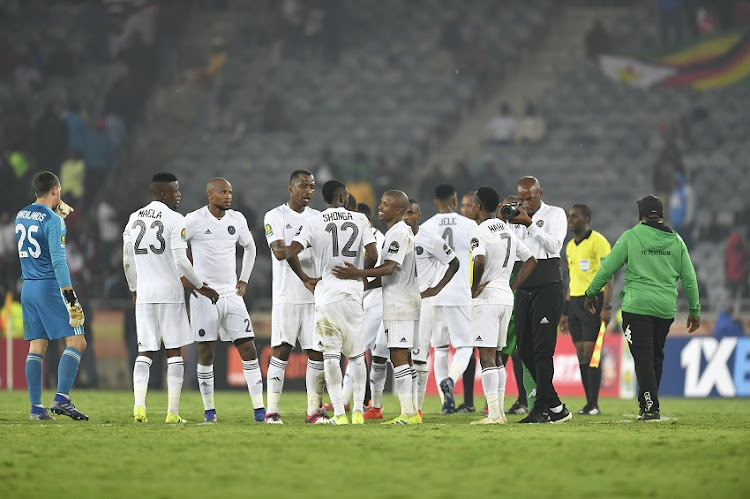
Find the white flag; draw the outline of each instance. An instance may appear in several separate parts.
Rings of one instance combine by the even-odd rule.
[[[676,72],[674,68],[652,64],[642,62],[636,59],[628,57],[607,55],[600,55],[599,62],[603,72],[610,78],[627,83],[640,88],[647,88],[653,85],[661,82],[673,76]]]

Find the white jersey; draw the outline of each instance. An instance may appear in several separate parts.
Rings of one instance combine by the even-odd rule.
[[[382,315],[382,288],[377,288],[373,289],[369,289],[364,292],[363,301],[363,305],[365,309],[371,306],[375,306],[379,307],[381,317]],[[371,225],[370,227],[376,242],[376,248],[378,252],[378,258],[375,266],[382,264],[383,248],[385,237],[381,231]],[[372,281],[374,278],[370,278]]]
[[[540,208],[534,213],[532,223],[528,228],[521,224],[512,224],[512,231],[528,248],[537,259],[541,260],[560,257],[560,253],[568,230],[566,213],[562,208],[546,204],[542,202]]]
[[[485,257],[484,268],[480,284],[488,283],[485,288],[479,295],[473,303],[509,305],[513,305],[513,293],[510,287],[510,276],[513,269],[514,256],[520,261],[526,261],[533,255],[523,242],[518,239],[511,231],[508,224],[496,218],[492,218],[485,221],[475,228],[471,241],[472,260],[481,255]]]
[[[123,233],[123,241],[126,246],[132,243],[137,279],[137,303],[184,303],[184,291],[172,252],[173,249],[185,251],[187,247],[184,217],[159,201],[154,201],[131,214]]]
[[[321,212],[307,206],[301,214],[292,210],[286,203],[267,212],[264,218],[265,237],[269,246],[275,241],[280,240],[287,247],[301,229],[306,220],[313,218]],[[277,260],[272,254],[272,292],[273,304],[314,304],[314,296],[303,284],[285,260]],[[309,276],[315,273],[311,249],[304,249],[298,256],[303,269]]]
[[[401,321],[418,321],[420,316],[421,301],[416,272],[416,256],[414,238],[411,228],[404,221],[399,221],[386,232],[383,250],[383,261],[389,260],[397,262],[395,270],[391,275],[382,277],[383,298],[383,321]]]
[[[236,247],[238,243],[244,247],[254,243],[244,215],[234,210],[225,210],[222,218],[218,219],[205,206],[186,215],[185,224],[187,239],[190,243],[192,252],[193,264],[196,273],[202,277],[206,283],[220,295],[235,294],[237,282],[236,265]],[[246,283],[249,276],[243,276]]]
[[[469,270],[469,243],[472,235],[477,226],[475,221],[456,213],[438,213],[420,225],[420,233],[423,228],[442,237],[451,248],[459,259],[460,267],[456,274],[440,293],[431,299],[433,305],[448,306],[471,306],[471,296]]]
[[[415,244],[417,274],[419,286],[419,291],[422,292],[438,283],[445,273],[445,267],[455,258],[455,254],[448,244],[439,236],[429,231],[420,228],[414,238]],[[434,303],[433,296],[429,302]],[[447,288],[443,288],[438,296]]]
[[[363,258],[365,246],[376,242],[369,221],[365,215],[347,210],[342,207],[337,208],[329,208],[307,221],[298,235],[293,238],[305,248],[312,247],[316,267],[314,276],[321,276],[321,281],[316,285],[315,296],[316,306],[325,305],[335,302],[347,297],[353,297],[361,302],[363,293],[363,282],[359,280],[338,279],[332,273],[332,268],[349,263],[354,265]]]

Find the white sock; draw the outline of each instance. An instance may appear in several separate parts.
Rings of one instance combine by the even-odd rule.
[[[461,379],[473,353],[473,347],[458,347],[455,352],[452,359],[452,363],[448,375],[454,382]]]
[[[307,414],[312,415],[320,412],[320,408],[322,401],[322,396],[326,386],[327,378],[324,368],[324,361],[317,361],[308,359],[306,370],[306,386],[308,406],[307,409]],[[338,387],[341,388],[341,380],[339,375],[339,383]],[[340,372],[340,363],[339,365],[339,374]],[[330,384],[329,386],[329,394],[330,392]]]
[[[207,410],[215,409],[214,400],[214,376],[213,365],[205,366],[197,363],[197,377],[200,391],[204,406],[204,410],[209,411]]]
[[[382,398],[387,375],[387,363],[380,364],[372,361],[370,375],[370,379],[372,402],[372,406],[375,408],[382,408]]]
[[[268,403],[267,414],[279,413],[279,403],[283,387],[285,370],[288,362],[275,357],[271,357],[267,374],[267,401]]]
[[[550,408],[550,411],[557,414],[561,412],[562,412],[564,406],[562,404],[559,405],[553,408]]]
[[[434,361],[433,366],[436,383],[439,384],[444,379],[448,377],[449,373],[448,364],[449,348],[434,348]],[[438,391],[442,405],[443,399],[443,395],[441,390]]]
[[[415,410],[413,402],[412,383],[412,377],[411,366],[406,364],[396,367],[394,365],[394,378],[397,392],[401,407],[401,414],[405,416],[410,416],[414,414]]]
[[[507,377],[506,367],[502,365],[497,367],[498,377],[498,396],[499,406],[501,414],[504,414],[504,401]]]
[[[497,388],[498,386],[498,375],[497,368],[493,366],[493,367],[482,368],[482,381],[483,389],[488,405],[488,414],[491,419],[498,419],[500,416],[500,411]]]
[[[418,402],[417,409],[422,410],[425,397],[429,371],[428,365],[425,363],[415,363],[415,366],[414,366],[418,376],[417,380],[418,386]]]
[[[334,408],[334,415],[339,416],[345,413],[342,397],[342,376],[340,362],[340,353],[324,353],[324,362],[325,380],[331,402]],[[314,412],[310,412],[310,408],[308,403],[308,414],[314,414]]]
[[[184,362],[181,356],[168,358],[167,363],[168,404],[168,412],[178,415],[180,397],[184,379]]]
[[[353,394],[353,390],[351,372],[351,365],[348,363],[343,376],[342,389],[342,399],[345,406],[351,399]]]
[[[419,391],[418,374],[414,365],[411,365],[410,368],[412,379],[412,403],[416,412],[419,408]]]
[[[263,393],[263,382],[258,359],[253,359],[255,360],[242,361],[243,369],[243,374],[245,378],[254,409],[264,408]]]
[[[350,374],[353,396],[352,407],[352,411],[356,411],[361,412],[364,404],[365,390],[365,385],[367,381],[367,373],[364,353],[350,359],[347,370]]]
[[[152,364],[152,360],[145,356],[138,356],[135,361],[133,372],[134,402],[134,406],[146,407],[146,397],[150,373],[150,368]]]

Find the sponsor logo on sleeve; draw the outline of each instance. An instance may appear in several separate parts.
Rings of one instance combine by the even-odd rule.
[[[470,249],[472,250],[476,249],[479,245],[479,243],[478,238],[472,238],[470,242]]]
[[[390,245],[388,251],[390,253],[398,253],[398,252],[400,248],[399,244],[397,241],[393,241]]]
[[[181,233],[181,240],[184,242],[188,241],[187,240],[186,233],[186,229],[184,228],[182,228]]]
[[[62,248],[65,248],[66,244],[66,235],[64,234],[62,234],[60,238],[60,244]]]
[[[452,249],[446,244],[444,244],[443,248],[447,256],[452,254]]]
[[[265,224],[265,233],[266,237],[272,236],[274,233],[271,225],[269,224]]]

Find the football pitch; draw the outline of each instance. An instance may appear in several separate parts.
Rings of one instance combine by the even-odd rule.
[[[284,393],[281,403],[285,425],[266,425],[253,422],[249,396],[244,392],[218,392],[215,399],[220,422],[212,425],[201,424],[203,413],[199,392],[183,392],[180,414],[190,422],[183,425],[165,425],[166,392],[149,392],[149,424],[132,423],[132,393],[127,391],[75,391],[74,403],[92,419],[80,423],[59,415],[55,421],[29,422],[26,392],[0,393],[0,498],[56,497],[124,497],[128,498],[215,497],[544,497],[748,497],[750,487],[750,399],[663,399],[661,422],[636,422],[636,402],[610,399],[601,400],[602,416],[578,417],[563,425],[513,425],[521,416],[511,416],[509,425],[468,426],[479,414],[440,416],[438,397],[428,397],[425,403],[425,425],[385,426],[369,421],[363,426],[312,426],[304,424],[305,394]],[[398,399],[385,396],[385,418],[397,415]],[[584,404],[581,399],[565,399],[573,412]],[[45,391],[43,400],[48,403],[52,393]]]

